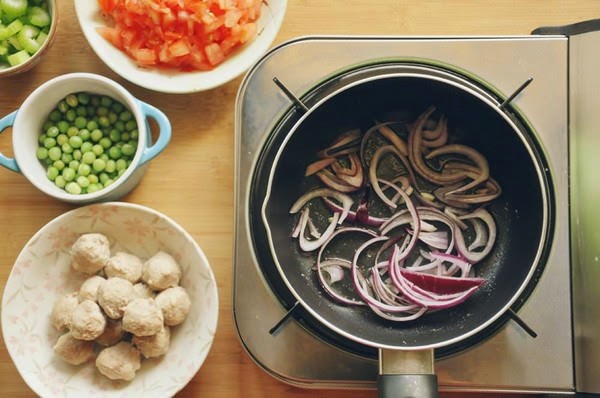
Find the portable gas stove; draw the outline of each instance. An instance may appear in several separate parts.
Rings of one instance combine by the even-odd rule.
[[[600,58],[596,51],[600,42],[597,20],[558,29],[539,29],[529,36],[485,37],[306,37],[287,42],[272,50],[248,72],[238,93],[235,124],[236,150],[234,289],[234,318],[243,346],[258,365],[276,378],[297,386],[317,388],[374,388],[378,373],[377,360],[367,348],[332,343],[326,333],[306,327],[300,319],[287,319],[291,304],[274,291],[262,272],[249,225],[249,196],[254,167],[261,150],[274,127],[292,108],[302,105],[301,98],[316,85],[355,65],[381,60],[421,60],[455,67],[487,83],[506,96],[526,117],[544,148],[554,182],[555,226],[553,241],[545,268],[532,292],[519,308],[517,322],[509,320],[469,347],[461,346],[436,353],[436,370],[441,391],[515,392],[571,394],[575,392],[600,392],[600,313],[600,277],[598,269],[598,236],[591,226],[600,220],[600,214],[593,212],[593,197],[599,197],[600,178],[592,176],[591,160],[600,147],[600,114],[598,104]]]

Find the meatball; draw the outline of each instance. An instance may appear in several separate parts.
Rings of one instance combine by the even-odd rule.
[[[97,295],[98,302],[108,317],[112,319],[118,319],[123,316],[123,312],[128,303],[134,298],[134,294],[133,285],[128,280],[116,277],[106,279],[106,282],[99,287]]]
[[[142,269],[143,263],[141,259],[135,255],[124,252],[118,252],[109,259],[104,269],[104,271],[107,277],[119,277],[128,280],[132,283],[136,283],[140,280],[142,273]]]
[[[69,332],[60,336],[53,348],[56,354],[69,364],[78,365],[85,363],[94,356],[94,342],[81,340],[74,338]]]
[[[134,292],[134,296],[137,298],[153,298],[157,295],[144,283],[139,282],[141,283],[137,283],[133,285]]]
[[[94,340],[103,333],[106,325],[106,320],[100,308],[96,302],[89,300],[84,300],[83,302],[79,303],[73,312],[71,318],[71,324],[70,328],[72,336],[77,339],[84,340]]]
[[[164,322],[161,310],[153,299],[146,299],[136,298],[129,303],[125,308],[122,323],[123,329],[137,336],[150,336],[156,334],[162,329]]]
[[[98,275],[94,275],[84,281],[80,288],[78,298],[79,298],[79,302],[83,302],[85,300],[97,301],[97,291],[100,286],[105,283],[106,279]]]
[[[132,342],[140,351],[145,358],[152,358],[161,356],[166,354],[170,345],[170,329],[168,326],[164,326],[157,334],[150,336],[135,336],[132,338]]]
[[[183,287],[178,286],[176,287],[170,288],[163,291],[158,294],[155,299],[163,314],[165,324],[171,326],[178,325],[184,321],[190,311],[191,303],[190,299],[186,291]]]
[[[181,277],[181,269],[173,257],[167,253],[160,251],[146,261],[143,266],[142,279],[150,288],[160,291],[170,287],[174,287],[178,285]]]
[[[98,354],[96,361],[96,366],[101,374],[113,380],[122,380],[129,381],[133,379],[137,370],[141,367],[141,361],[140,352],[133,346],[129,343],[123,341],[113,346],[105,348]]]
[[[107,237],[99,233],[88,233],[80,236],[71,247],[71,256],[72,260],[71,265],[74,270],[90,275],[94,274],[102,269],[106,264],[110,257],[110,245]]]
[[[125,333],[122,327],[121,320],[116,320],[108,319],[104,331],[95,341],[99,344],[103,346],[111,346],[117,343],[123,339]]]
[[[79,303],[77,296],[77,291],[72,293],[63,295],[55,301],[51,314],[51,323],[54,328],[59,331],[65,331],[69,330],[71,321],[71,316],[73,312]]]

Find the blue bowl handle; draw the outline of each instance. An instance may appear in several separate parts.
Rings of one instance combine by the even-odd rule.
[[[140,159],[139,166],[144,164],[154,158],[163,151],[170,141],[171,137],[171,125],[166,115],[161,111],[153,106],[138,100],[140,106],[145,117],[153,118],[157,123],[159,127],[159,133],[157,141],[152,145],[145,148]],[[148,140],[147,139],[148,146],[151,142],[151,132],[148,123],[146,123]]]
[[[21,172],[16,161],[14,158],[10,158],[0,153],[0,165],[11,170],[15,172]],[[16,119],[17,111],[13,111],[13,112],[4,117],[0,121],[0,134],[9,127],[13,126],[15,119]]]

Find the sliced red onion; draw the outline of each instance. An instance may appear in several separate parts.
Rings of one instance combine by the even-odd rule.
[[[297,221],[293,229],[291,236],[293,238],[298,238],[303,224],[307,222],[306,218],[308,217],[308,208],[304,208],[301,213],[297,220]]]
[[[342,203],[342,211],[339,218],[340,225],[344,221],[348,214],[349,210],[353,203],[353,199],[347,195],[329,188],[317,188],[306,193],[296,200],[289,210],[290,214],[296,214],[306,204],[311,200],[318,197],[335,199]]]
[[[456,247],[459,254],[472,263],[477,263],[490,253],[496,240],[496,225],[494,220],[490,213],[483,208],[480,208],[471,213],[462,216],[459,218],[463,220],[477,218],[481,219],[487,225],[488,233],[487,241],[481,251],[470,251],[466,246],[462,232],[457,226],[454,232],[456,240]]]
[[[473,219],[469,219],[473,226],[475,234],[475,238],[467,248],[470,252],[476,249],[478,249],[484,246],[488,240],[488,235],[487,230],[485,225],[482,220],[475,218],[471,218]]]
[[[360,219],[360,223],[368,226],[377,227],[384,223],[388,218],[384,218],[374,217],[370,215],[364,216],[363,214],[362,218],[357,216],[358,210],[355,212],[351,210],[347,212],[347,216],[343,219],[352,222],[358,221],[359,217]],[[339,205],[327,198],[323,197],[324,202],[335,212],[342,213],[344,209]]]
[[[419,240],[420,240],[429,246],[436,249],[442,250],[446,250],[449,244],[448,233],[445,231],[421,231],[419,235]],[[414,233],[414,231],[410,231],[410,233]]]
[[[397,148],[392,145],[386,145],[378,148],[375,152],[369,166],[369,181],[373,189],[373,190],[380,199],[391,208],[395,209],[397,206],[397,204],[385,195],[379,183],[379,179],[377,175],[377,169],[380,161],[383,156],[389,153],[393,154],[400,159],[402,159],[402,155]],[[386,181],[386,185],[395,185],[388,181]]]
[[[314,162],[307,166],[305,173],[305,177],[306,177],[310,176],[327,167],[338,160],[334,157],[327,157],[329,158],[320,159]]]
[[[323,245],[334,232],[338,221],[340,216],[338,213],[334,213],[334,214],[330,223],[326,229],[321,235],[318,239],[313,240],[309,240],[305,235],[305,230],[308,223],[308,219],[310,216],[305,217],[304,221],[301,226],[299,237],[299,244],[301,249],[306,252],[310,252],[316,250]],[[309,214],[308,208],[306,208],[307,214]]]
[[[337,176],[327,169],[323,169],[316,173],[316,176],[327,186],[339,192],[349,193],[352,192],[357,191],[360,187],[353,186],[342,180]]]
[[[351,262],[347,260],[336,258],[320,261],[320,257],[317,261],[316,267],[318,279],[323,289],[335,300],[341,303],[349,305],[364,305],[364,303],[357,299],[346,297],[340,294],[331,287],[331,284],[343,279],[344,275],[343,268],[351,269]],[[337,271],[333,271],[338,273],[334,278],[342,277],[338,280],[334,280],[333,275],[328,282],[325,278],[324,273],[329,271],[334,267],[338,268],[341,272]]]
[[[471,268],[472,264],[467,261],[463,258],[451,254],[435,252],[431,252],[431,257],[449,264],[450,262],[451,266],[442,273],[447,276],[451,276],[455,274],[457,270],[461,270],[461,277],[465,277],[469,275]]]

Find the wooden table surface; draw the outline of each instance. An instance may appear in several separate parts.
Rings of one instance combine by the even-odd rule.
[[[241,77],[219,88],[191,95],[168,95],[155,93],[128,83],[109,70],[90,49],[79,28],[71,1],[59,0],[60,23],[58,37],[43,62],[31,71],[13,78],[0,80],[0,117],[16,109],[31,91],[45,81],[59,74],[82,71],[103,74],[120,82],[139,98],[160,108],[170,117],[174,135],[169,146],[151,165],[141,184],[123,200],[151,207],[170,216],[190,232],[207,254],[217,278],[220,298],[220,317],[216,338],[205,364],[189,384],[179,393],[179,397],[323,397],[336,398],[377,397],[374,391],[307,390],[289,386],[274,379],[256,366],[244,351],[238,340],[232,318],[232,275],[234,155],[234,103]],[[438,35],[478,35],[527,34],[537,26],[565,24],[600,17],[597,0],[507,0],[497,1],[475,0],[437,0],[419,1],[397,0],[290,0],[283,25],[275,43],[279,43],[297,36],[311,34]],[[0,169],[0,286],[4,286],[14,261],[23,246],[35,232],[53,218],[69,210],[72,206],[48,198],[31,186],[22,175]],[[28,397],[34,395],[21,378],[10,359],[4,344],[0,344],[0,397]],[[11,156],[11,132],[9,128],[0,137],[0,151]],[[442,394],[446,398],[462,396],[466,394]]]

